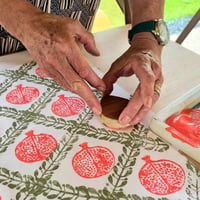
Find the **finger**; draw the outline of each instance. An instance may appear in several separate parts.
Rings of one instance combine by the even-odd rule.
[[[140,82],[141,86],[141,92],[142,100],[145,106],[149,107],[149,109],[152,105],[152,98],[154,89],[154,85],[156,77],[155,76],[151,68],[151,64],[149,60],[148,59],[142,60],[145,58],[138,57],[137,60],[136,58],[134,63],[133,61],[128,65],[131,65],[134,72],[138,78]]]
[[[87,84],[72,70],[74,69],[67,70],[70,75],[70,77],[67,77],[68,81],[67,82],[70,82],[70,92],[71,91],[77,94],[85,100],[87,104],[91,109],[95,115],[100,115],[102,111],[102,110],[101,106],[97,98]],[[64,78],[66,78],[66,76],[64,73]],[[68,85],[69,83],[67,84]]]
[[[59,58],[56,63],[56,68],[53,72],[53,69],[50,73],[52,74],[53,73],[57,74],[55,76],[56,80],[54,80],[64,88],[71,91],[72,92],[77,94],[86,101],[87,105],[91,108],[94,113],[94,114],[99,115],[102,111],[101,106],[97,98],[86,83],[84,82],[72,68],[66,59],[61,58],[57,57]],[[54,71],[58,71],[57,73]],[[60,76],[58,75],[59,73],[60,75]]]
[[[138,123],[143,120],[146,115],[147,115],[150,110],[150,108],[143,105],[136,115],[135,116],[130,123],[132,125],[134,125]],[[152,106],[157,102],[160,96],[160,93],[159,93],[155,91],[154,92],[152,99]],[[163,81],[161,76],[160,79],[159,79],[154,83],[157,85],[159,86],[157,87],[161,87]]]
[[[80,77],[84,79],[92,86],[103,92],[105,91],[106,87],[106,86],[104,82],[91,68],[83,56],[79,48],[76,44],[72,44],[74,48],[73,49],[72,48],[70,53],[68,53],[68,58],[67,56],[68,61],[73,69],[78,73]]]
[[[106,86],[106,90],[104,91],[104,95],[107,95],[111,93],[113,89],[113,84],[117,81],[118,77],[118,76],[114,74],[116,73],[113,73],[110,71],[108,71],[104,76],[102,80],[103,80]]]
[[[140,86],[138,86],[134,94],[133,95],[133,96],[127,105],[122,112],[119,117],[119,121],[123,124],[128,124],[134,119],[138,112],[141,108],[143,105],[143,103],[141,97]]]
[[[76,22],[78,23],[77,27],[78,27],[76,32],[78,40],[82,43],[87,51],[93,55],[98,56],[100,55],[100,53],[96,46],[95,40],[93,35],[91,35],[93,34],[89,32],[79,23],[81,22]]]
[[[141,108],[136,115],[132,120],[130,123],[132,125],[139,124],[137,123],[141,122],[148,113],[150,110],[150,108],[148,107],[142,106]]]
[[[134,125],[138,123],[143,120],[146,115],[147,115],[150,110],[150,108],[143,105],[140,110],[139,110],[135,116],[131,121],[129,124]],[[159,94],[155,92],[154,93],[152,99],[152,106],[157,102],[159,98]]]
[[[104,95],[107,95],[111,93],[112,92],[114,83],[116,82],[121,75],[119,72],[118,67],[119,69],[122,68],[118,66],[121,66],[120,60],[119,63],[117,59],[111,66],[108,72],[106,73],[102,79],[106,85],[106,92],[105,90]]]
[[[105,95],[106,95],[112,92],[113,88],[113,84],[119,79],[117,78],[124,76],[122,77],[130,76],[134,73],[132,69],[131,67],[130,69],[130,65],[123,64],[126,63],[127,59],[121,59],[119,58],[113,63],[109,71],[104,75],[103,80],[105,82],[106,86],[106,90]]]
[[[155,81],[154,88],[154,94],[157,94],[159,97],[161,92],[161,87],[163,83],[164,80],[162,74],[160,74],[159,78]]]
[[[44,73],[49,77],[56,81],[56,80],[60,80],[61,78],[61,77],[60,73],[56,70],[54,68],[54,66],[53,66],[47,62],[45,64],[45,60],[43,60],[39,59],[38,61],[37,59],[37,63],[39,67],[42,71]]]

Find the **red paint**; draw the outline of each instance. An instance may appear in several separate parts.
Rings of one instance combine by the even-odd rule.
[[[55,150],[57,146],[57,142],[55,138],[53,136],[46,134],[43,133],[36,135],[35,136],[32,130],[26,133],[27,137],[20,142],[16,147],[15,150],[15,154],[18,159],[23,162],[30,163],[39,161],[47,159],[51,153]]]
[[[38,89],[33,87],[24,87],[21,85],[19,85],[15,87],[17,88],[9,92],[6,96],[7,103],[8,102],[12,104],[25,104],[29,103],[33,101],[38,97],[40,93]]]
[[[41,69],[42,68],[37,68],[35,71],[36,74],[40,77],[45,78],[49,78],[49,76],[44,73]]]
[[[157,195],[166,195],[174,193],[182,189],[185,183],[185,173],[182,167],[178,164],[172,161],[168,160],[163,160],[151,161],[150,156],[146,156],[142,158],[142,159],[146,161],[146,163],[141,169],[139,172],[139,178],[142,185],[150,192]]]
[[[77,97],[65,97],[64,95],[60,95],[58,100],[53,103],[51,107],[52,112],[56,115],[59,116],[63,117],[67,117],[79,114],[85,109],[86,104],[81,98]]]
[[[199,148],[200,146],[200,108],[195,108],[197,109],[187,109],[183,110],[180,114],[173,116],[172,116],[166,120],[166,124],[167,124],[171,127],[166,128],[166,130],[170,132],[172,136],[178,139],[183,142],[188,144],[194,147]]]
[[[84,144],[78,145],[83,149],[74,155],[72,162],[72,165],[75,172],[80,176],[84,178],[95,178],[108,174],[113,168],[115,163],[115,159],[114,155],[108,148],[100,146],[88,147],[88,146],[87,142],[83,143]]]

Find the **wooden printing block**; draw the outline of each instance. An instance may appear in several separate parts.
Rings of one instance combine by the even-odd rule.
[[[122,111],[126,106],[128,104],[129,100],[121,97],[106,95],[108,96],[103,97],[101,101],[102,110],[102,114],[100,115],[100,119],[101,121],[106,127],[117,130],[125,129],[131,126],[130,124],[121,124],[118,119]]]

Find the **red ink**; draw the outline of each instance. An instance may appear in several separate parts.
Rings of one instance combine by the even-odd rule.
[[[154,161],[150,160],[150,156],[146,156],[142,158],[142,159],[146,161],[146,163],[141,169],[139,172],[139,178],[142,185],[150,192],[157,195],[166,195],[171,194],[180,190],[181,190],[185,183],[185,173],[182,167],[176,163],[172,161],[168,160],[160,160]]]
[[[56,115],[63,117],[67,117],[79,114],[84,110],[86,105],[84,101],[81,98],[77,97],[65,97],[64,95],[60,95],[58,100],[53,103],[51,107],[52,112]]]
[[[173,116],[169,117],[166,121],[166,125],[167,124],[171,127],[166,128],[166,130],[170,132],[173,137],[178,139],[183,142],[188,144],[196,148],[199,148],[200,146],[200,108],[195,108],[197,109],[187,109],[183,110],[180,114]]]
[[[39,95],[39,90],[37,88],[31,87],[24,87],[21,85],[19,85],[15,87],[17,88],[9,92],[6,96],[7,103],[8,102],[12,104],[26,104],[31,102],[35,100]]]
[[[114,155],[108,148],[100,146],[88,147],[88,146],[87,142],[83,143],[84,144],[78,145],[83,149],[74,155],[72,162],[72,165],[75,172],[80,176],[84,178],[95,178],[108,174],[113,168],[115,163],[115,159]]]
[[[49,76],[44,73],[41,69],[42,68],[37,68],[35,71],[36,74],[40,77],[45,78],[49,78]]]
[[[39,161],[47,159],[51,153],[55,150],[57,146],[57,142],[55,138],[53,136],[46,134],[43,133],[36,135],[35,136],[32,130],[26,133],[27,137],[20,142],[16,147],[15,150],[15,154],[18,159],[23,162],[30,163]]]

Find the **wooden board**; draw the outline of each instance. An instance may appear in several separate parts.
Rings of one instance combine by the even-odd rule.
[[[174,146],[177,150],[183,154],[196,165],[197,165],[200,170],[200,148],[196,148],[186,143],[185,143],[174,137],[165,129],[169,127],[166,123],[165,124],[166,119],[172,115],[180,113],[183,110],[187,108],[191,108],[193,107],[200,102],[200,83],[199,85],[186,93],[182,96],[178,98],[173,102],[172,102],[167,106],[159,112],[155,114],[150,125],[150,129],[155,133],[166,141]]]

